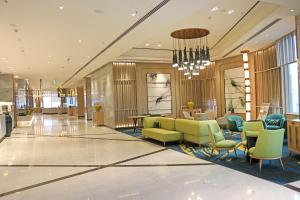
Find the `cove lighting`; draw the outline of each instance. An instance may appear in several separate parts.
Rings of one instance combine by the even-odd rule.
[[[248,52],[250,51],[243,51],[241,52],[243,57],[244,68],[245,86],[245,92],[246,110],[246,121],[252,120],[251,119],[251,92],[250,79],[250,75],[248,59]]]

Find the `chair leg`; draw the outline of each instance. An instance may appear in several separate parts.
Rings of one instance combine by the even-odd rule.
[[[211,156],[212,158],[213,154],[214,149],[212,147],[210,156]]]
[[[283,170],[284,170],[284,166],[281,158],[279,160]]]
[[[252,163],[252,157],[250,157],[250,166]]]
[[[259,172],[261,172],[262,165],[262,161],[264,160],[260,160],[259,163]]]
[[[163,142],[164,148],[166,146],[166,142]]]
[[[236,150],[236,148],[234,148],[234,150],[236,158],[238,158]]]

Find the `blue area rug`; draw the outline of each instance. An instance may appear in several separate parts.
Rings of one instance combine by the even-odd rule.
[[[250,164],[246,159],[246,157],[244,154],[244,150],[241,146],[237,151],[238,158],[236,158],[234,152],[232,152],[228,155],[224,152],[219,152],[215,151],[213,156],[211,158],[210,153],[211,149],[207,146],[208,147],[200,147],[197,145],[189,143],[180,144],[178,143],[167,143],[166,147],[189,155],[195,157],[210,161],[223,166],[251,175],[271,181],[275,183],[283,185],[292,182],[300,180],[300,156],[294,154],[291,156],[289,156],[289,152],[287,146],[287,142],[285,139],[283,149],[283,156],[282,160],[285,168],[283,171],[278,160],[273,160],[270,167],[269,161],[263,161],[263,165],[261,173],[259,173],[259,168],[258,163],[254,163]],[[139,128],[134,134],[132,129],[121,129],[120,131],[129,135],[163,146],[163,144],[157,141],[150,139],[144,139]],[[230,136],[228,131],[224,131],[225,138],[232,139],[237,141],[241,141],[240,135]]]

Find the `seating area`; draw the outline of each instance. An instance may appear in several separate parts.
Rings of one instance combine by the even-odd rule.
[[[122,200],[137,199],[150,200],[170,199],[199,200],[218,199],[277,200],[287,199],[300,200],[300,0],[88,0],[84,1],[60,0],[2,0],[0,4],[0,119],[0,199],[87,199]]]
[[[250,157],[250,165],[252,158],[260,159],[260,167],[259,169],[261,172],[262,160],[268,160],[279,159],[282,166],[283,167],[281,159],[283,148],[283,140],[285,129],[274,129],[268,130],[267,122],[259,120],[245,121],[239,116],[231,115],[226,117],[229,125],[227,131],[231,132],[234,131],[240,133],[240,141],[225,139],[223,131],[220,127],[216,120],[203,120],[179,119],[164,117],[144,117],[143,124],[142,134],[144,138],[150,138],[162,142],[165,147],[167,142],[190,143],[199,145],[199,147],[208,146],[211,150],[210,157],[216,151],[219,153],[224,150],[229,154],[231,149],[235,152],[236,158],[237,156],[236,149],[242,146],[245,156]],[[272,115],[265,119],[268,121],[276,115]]]

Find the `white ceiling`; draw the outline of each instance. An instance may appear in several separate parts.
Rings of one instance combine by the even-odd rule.
[[[43,79],[44,88],[56,88],[63,83],[122,33],[163,0],[50,0],[46,1],[36,0],[9,0],[5,1],[1,0],[0,5],[0,64],[0,73],[14,73],[20,77],[29,79],[34,88],[39,88],[39,78]],[[69,86],[79,81],[85,76],[110,61],[118,59],[149,59],[166,62],[169,57],[169,51],[155,51],[132,49],[134,47],[145,48],[145,44],[149,42],[151,48],[161,49],[165,48],[172,49],[170,34],[174,29],[189,27],[201,27],[210,29],[209,42],[213,45],[255,4],[255,0],[172,0],[96,58],[63,86]],[[247,42],[243,47],[252,50],[262,47],[294,29],[294,16],[300,12],[300,0],[281,1],[277,0],[266,0],[254,9],[261,14],[249,15],[236,28],[213,49],[214,58],[220,58],[238,44],[244,41],[256,32],[276,18],[282,18],[282,20],[252,41]],[[220,9],[211,13],[211,9],[216,6]],[[226,14],[230,10],[234,10],[233,14]],[[137,10],[136,16],[130,16]],[[236,54],[239,50],[232,53],[232,55]],[[158,47],[159,42],[162,46]]]

